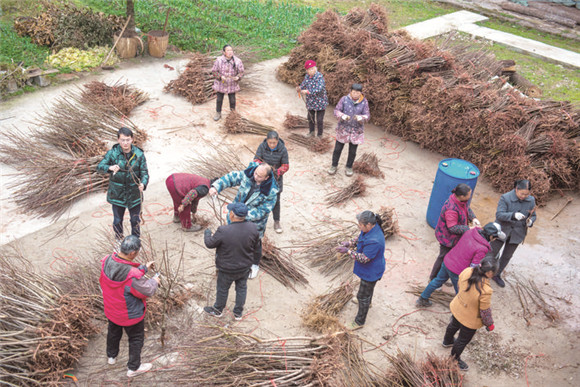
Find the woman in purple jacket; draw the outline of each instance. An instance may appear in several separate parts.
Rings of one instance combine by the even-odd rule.
[[[345,171],[346,176],[353,176],[352,166],[354,162],[358,145],[364,143],[364,123],[370,119],[370,114],[368,102],[362,93],[362,84],[353,84],[350,93],[346,96],[342,97],[334,109],[334,114],[338,121],[338,125],[336,129],[336,141],[332,159],[332,164],[328,172],[331,176],[336,173],[339,160],[345,144],[349,142],[349,148]]]
[[[436,238],[440,244],[440,250],[432,269],[429,279],[431,281],[436,277],[440,269],[445,256],[455,245],[461,237],[469,228],[468,223],[472,222],[474,226],[480,227],[480,223],[471,209],[468,203],[472,193],[471,187],[466,184],[460,183],[452,191],[452,193],[442,207],[439,219],[435,229],[435,234]]]
[[[224,95],[227,94],[229,99],[230,111],[235,110],[236,104],[236,92],[241,91],[238,82],[243,77],[244,71],[244,66],[240,58],[234,56],[233,48],[229,45],[225,45],[223,48],[223,55],[217,58],[212,68],[212,73],[215,79],[213,86],[213,90],[216,91],[217,98],[216,103],[216,114],[213,120],[218,121],[221,117],[221,112],[223,103]]]
[[[308,116],[309,130],[308,137],[314,137],[315,122],[317,129],[317,136],[320,137],[323,135],[323,122],[326,109],[328,105],[328,99],[323,75],[317,71],[316,62],[312,60],[307,60],[304,65],[306,72],[305,78],[302,82],[296,89],[301,95],[305,95],[306,105],[308,112]]]
[[[493,254],[490,243],[495,240],[505,240],[506,236],[502,231],[500,224],[491,221],[482,228],[473,228],[464,233],[457,244],[446,255],[437,276],[428,285],[417,300],[415,304],[419,307],[428,307],[433,304],[429,299],[431,294],[437,289],[441,287],[448,279],[451,279],[456,293],[458,292],[458,282],[460,273],[467,268],[477,266],[485,256],[489,254],[493,259]]]

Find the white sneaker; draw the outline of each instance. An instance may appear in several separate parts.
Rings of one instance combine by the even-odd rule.
[[[113,365],[116,364],[116,358],[110,357],[109,357],[107,362],[109,365]]]
[[[133,371],[128,369],[127,373],[127,377],[133,377],[147,372],[151,370],[152,366],[152,363],[142,363],[139,368],[138,370]]]
[[[255,265],[252,265],[250,274],[249,275],[249,279],[253,279],[253,278],[257,277],[259,270],[259,266],[254,264]]]

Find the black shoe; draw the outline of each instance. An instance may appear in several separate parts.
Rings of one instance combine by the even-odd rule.
[[[204,307],[204,312],[208,313],[208,314],[213,316],[219,318],[222,316],[222,312],[221,312],[213,307],[211,306],[208,306]]]
[[[468,371],[469,369],[469,365],[460,359],[458,359],[458,364],[461,371]]]
[[[421,308],[428,307],[432,306],[432,302],[428,299],[425,299],[421,297],[419,297],[416,301],[416,306]]]
[[[505,283],[502,278],[498,275],[497,275],[492,278],[495,281],[499,287],[503,288],[505,287]]]
[[[453,347],[453,346],[455,342],[455,339],[452,343],[448,343],[442,342],[442,347],[447,348]]]

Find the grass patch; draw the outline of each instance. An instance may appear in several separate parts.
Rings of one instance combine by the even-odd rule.
[[[337,10],[342,13],[345,13],[352,8],[357,7],[365,9],[369,7],[372,2],[383,6],[387,9],[389,17],[389,29],[395,29],[440,16],[457,11],[458,10],[448,5],[426,0],[389,0],[358,1],[348,0],[344,1],[322,0],[298,0],[294,2],[321,8]]]
[[[580,43],[574,40],[561,37],[540,31],[520,26],[519,24],[495,20],[488,20],[486,21],[475,23],[481,26],[509,33],[526,38],[534,40],[557,47],[580,53]]]
[[[11,23],[3,21],[0,21],[0,34],[2,41],[0,45],[0,63],[17,63],[21,61],[24,62],[24,67],[31,67],[36,66],[41,67],[49,54],[49,49],[46,47],[41,47],[31,43],[29,37],[20,37],[14,30]]]
[[[137,0],[135,4],[136,24],[142,31],[161,30],[165,19],[165,13],[168,8],[171,10],[167,29],[170,34],[170,42],[183,50],[191,50],[204,51],[221,49],[224,44],[241,45],[261,49],[258,55],[260,59],[269,59],[287,54],[295,45],[297,36],[313,21],[316,14],[323,10],[312,6],[284,1],[208,0]],[[87,5],[95,10],[118,15],[125,15],[125,0],[76,0],[77,4]]]

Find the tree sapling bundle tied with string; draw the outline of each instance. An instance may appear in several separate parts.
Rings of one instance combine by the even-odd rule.
[[[328,207],[338,205],[355,197],[364,195],[366,191],[366,184],[361,176],[357,176],[357,177],[351,184],[346,187],[342,189],[337,190],[327,195],[325,199]]]
[[[390,236],[399,234],[399,228],[397,216],[394,208],[386,206],[381,206],[377,213],[383,222],[381,226],[386,240]]]
[[[308,328],[321,333],[330,333],[345,329],[337,318],[338,314],[342,311],[344,307],[353,297],[353,281],[350,280],[343,283],[334,289],[331,290],[314,298],[307,306],[302,315],[303,324]]]
[[[214,79],[211,71],[213,64],[213,58],[208,54],[193,53],[192,58],[178,78],[169,82],[164,88],[164,92],[167,92],[184,97],[193,104],[200,104],[205,102],[216,95],[212,88]]]
[[[334,105],[348,91],[344,89],[354,83],[362,83],[365,96],[369,102],[372,122],[407,140],[411,140],[430,150],[471,161],[479,167],[495,188],[503,192],[509,191],[514,180],[525,178],[534,182],[534,197],[542,201],[550,191],[558,189],[577,189],[580,182],[579,150],[573,140],[580,135],[580,108],[570,103],[528,98],[515,88],[506,85],[507,76],[502,74],[505,65],[486,50],[460,45],[449,39],[438,46],[432,42],[415,40],[402,31],[387,32],[386,13],[382,7],[373,4],[368,11],[355,8],[343,17],[330,10],[322,13],[298,39],[299,45],[291,51],[288,61],[279,67],[277,77],[294,87],[303,77],[304,60],[315,60],[320,71],[324,73],[329,101]]]
[[[358,173],[365,174],[370,176],[384,178],[384,173],[380,170],[378,156],[374,153],[367,153],[369,152],[363,154],[354,162],[353,167],[353,171]]]
[[[307,119],[301,116],[293,115],[286,113],[285,120],[283,124],[284,128],[290,130],[300,130],[304,129],[305,130],[309,129],[309,124]],[[326,131],[330,129],[332,125],[328,122],[324,122],[323,127]]]
[[[113,114],[120,116],[128,116],[133,109],[147,101],[149,98],[148,94],[126,83],[122,83],[120,80],[111,85],[98,81],[94,81],[83,85],[84,89],[81,93],[82,101],[87,105],[96,105]]]
[[[295,133],[291,133],[287,138],[288,141],[304,147],[309,150],[315,153],[326,153],[332,148],[331,139],[327,137],[306,137],[302,135]]]
[[[292,260],[291,256],[275,246],[276,245],[265,236],[262,241],[262,258],[259,265],[269,274],[286,287],[288,287],[295,290],[294,284],[299,283],[305,285],[309,283],[304,275],[302,269]]]
[[[224,126],[227,132],[231,134],[236,134],[245,133],[258,135],[265,136],[271,131],[275,131],[275,128],[271,126],[261,124],[243,117],[236,111],[230,111],[224,123]]]

